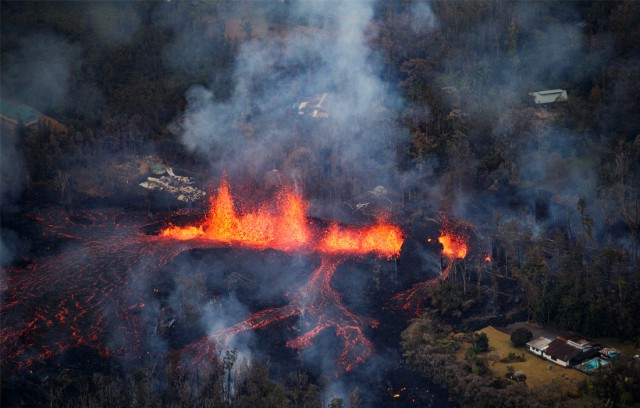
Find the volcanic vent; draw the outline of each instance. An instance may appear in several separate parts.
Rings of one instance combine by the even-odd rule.
[[[389,258],[398,256],[405,236],[399,227],[379,221],[376,225],[365,227],[347,227],[332,223],[326,230],[314,225],[305,216],[306,205],[299,196],[286,189],[278,195],[278,199],[271,209],[264,205],[252,212],[237,213],[228,184],[224,180],[217,195],[211,199],[211,210],[203,223],[182,227],[170,227],[162,231],[161,236],[181,240],[210,240],[216,242],[225,242],[233,246],[246,246],[258,249],[271,248],[289,252],[293,251],[320,255],[322,264],[313,272],[309,281],[298,290],[290,303],[281,307],[262,310],[253,314],[244,321],[218,331],[194,345],[195,354],[201,358],[214,355],[217,346],[227,345],[232,337],[248,330],[260,329],[292,317],[304,317],[306,333],[285,343],[290,348],[301,349],[310,346],[314,338],[327,329],[333,330],[343,341],[343,349],[337,361],[347,371],[368,359],[372,351],[372,343],[364,334],[366,326],[377,327],[378,322],[373,319],[359,316],[351,312],[343,305],[340,294],[332,287],[331,282],[337,267],[346,259],[369,254]]]
[[[437,245],[442,247],[437,268],[433,267],[431,272],[441,270],[440,275],[434,278],[418,282],[412,285],[412,287],[402,292],[397,294],[391,299],[390,304],[395,308],[409,312],[418,316],[422,314],[423,308],[432,287],[439,281],[447,279],[450,273],[455,266],[457,260],[465,259],[469,250],[468,243],[471,233],[469,228],[464,225],[442,215],[440,220],[436,222],[438,233],[437,239],[431,238],[426,238],[428,246],[433,246]]]

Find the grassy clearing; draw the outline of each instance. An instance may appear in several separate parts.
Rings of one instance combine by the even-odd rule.
[[[486,334],[489,340],[489,351],[485,353],[480,354],[479,357],[486,359],[490,369],[495,376],[501,378],[505,378],[508,366],[513,366],[516,371],[521,370],[525,373],[527,386],[531,388],[544,387],[552,384],[555,386],[561,385],[568,393],[577,394],[579,384],[587,377],[583,374],[571,369],[564,368],[527,352],[525,348],[516,348],[511,343],[509,335],[499,331],[491,326],[489,326],[478,331]],[[499,360],[511,352],[525,354],[525,362],[518,362],[502,363]],[[462,347],[456,354],[456,358],[463,359],[466,351],[471,345],[467,343],[463,343]],[[551,365],[551,369],[547,368]]]

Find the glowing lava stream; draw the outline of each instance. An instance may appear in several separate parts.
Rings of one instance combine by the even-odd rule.
[[[341,297],[331,285],[331,280],[337,267],[342,261],[341,257],[323,256],[322,263],[314,272],[308,283],[299,290],[292,302],[283,307],[268,309],[252,314],[249,318],[230,327],[217,331],[194,346],[197,359],[211,358],[217,349],[210,343],[220,346],[228,346],[232,337],[247,331],[263,328],[289,318],[298,317],[302,319],[301,323],[308,331],[299,337],[287,341],[285,346],[297,349],[302,349],[310,346],[314,338],[326,329],[332,328],[344,342],[343,349],[338,358],[339,364],[347,371],[367,360],[372,353],[373,345],[363,332],[364,328],[368,326],[374,328],[378,327],[379,323],[374,319],[356,315],[349,311],[341,302]]]
[[[123,357],[139,351],[146,333],[142,332],[139,315],[152,298],[150,293],[141,289],[140,282],[144,282],[151,273],[168,263],[181,252],[198,246],[197,242],[189,244],[172,242],[139,233],[138,229],[142,226],[124,214],[112,211],[83,211],[72,214],[59,210],[33,218],[42,224],[45,236],[73,237],[72,242],[65,242],[66,248],[57,255],[45,258],[21,268],[6,268],[0,278],[4,297],[0,310],[0,361],[3,367],[26,368],[39,361],[56,356],[72,348],[82,347],[91,348],[103,356]]]
[[[422,307],[428,295],[429,290],[436,282],[447,279],[456,259],[462,259],[466,257],[468,248],[466,243],[462,236],[453,232],[449,227],[445,227],[440,233],[438,240],[443,246],[442,254],[448,261],[440,276],[432,279],[415,284],[409,289],[394,296],[390,301],[395,305],[404,310],[412,312],[418,316],[422,314]]]
[[[87,347],[106,357],[135,357],[145,346],[145,338],[156,335],[144,330],[155,330],[140,322],[146,304],[158,302],[146,280],[181,253],[193,249],[219,248],[233,246],[319,253],[324,261],[288,306],[257,312],[245,321],[215,334],[212,339],[222,345],[233,335],[248,329],[261,328],[288,317],[299,316],[310,329],[305,335],[286,343],[289,347],[302,348],[308,346],[317,334],[332,327],[345,343],[339,362],[347,370],[367,359],[372,351],[371,342],[362,334],[365,326],[377,326],[373,320],[356,316],[342,305],[340,296],[331,286],[331,280],[337,267],[343,259],[371,253],[388,258],[398,256],[405,236],[398,227],[382,222],[366,227],[348,227],[333,225],[325,231],[317,231],[305,216],[306,203],[287,189],[280,193],[276,205],[262,206],[253,212],[237,213],[227,183],[223,181],[217,196],[212,199],[212,207],[202,224],[194,226],[165,228],[160,235],[146,235],[138,231],[144,224],[124,213],[89,211],[70,213],[61,210],[31,217],[42,225],[44,234],[71,239],[59,254],[22,267],[4,269],[0,279],[3,301],[0,307],[0,364],[4,367],[24,368],[76,347]],[[212,347],[208,338],[203,342],[206,348]]]

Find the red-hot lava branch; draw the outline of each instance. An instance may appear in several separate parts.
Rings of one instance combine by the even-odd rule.
[[[436,278],[414,284],[411,288],[394,296],[391,301],[396,306],[404,310],[412,312],[417,315],[421,315],[423,306],[429,294],[431,287],[438,281],[447,279],[457,259],[463,259],[467,256],[468,248],[468,234],[462,226],[456,226],[451,221],[443,220],[438,241],[442,246],[442,260],[443,268],[441,274]]]
[[[287,341],[286,346],[298,349],[309,347],[316,336],[330,327],[343,340],[344,348],[339,357],[339,364],[347,371],[368,359],[372,352],[372,344],[364,333],[366,327],[377,327],[378,323],[371,319],[358,316],[350,312],[342,303],[341,297],[330,284],[337,267],[346,257],[361,256],[370,253],[388,258],[398,256],[405,236],[399,227],[380,221],[375,225],[363,227],[347,227],[333,224],[325,231],[315,231],[305,215],[306,204],[298,197],[287,191],[279,197],[275,214],[262,207],[257,211],[238,216],[227,183],[223,182],[217,196],[211,200],[212,207],[206,220],[199,226],[171,227],[162,232],[163,236],[184,240],[200,238],[259,248],[268,247],[283,250],[299,250],[320,253],[322,257],[322,264],[313,274],[308,283],[299,290],[291,303],[282,307],[260,311],[253,314],[247,319],[232,326],[218,331],[194,346],[194,354],[200,358],[215,355],[216,348],[211,346],[211,342],[224,347],[228,345],[232,337],[246,331],[263,328],[293,317],[298,317],[306,332],[298,338]]]
[[[211,343],[224,347],[228,346],[234,336],[250,330],[259,329],[272,325],[289,318],[298,317],[302,328],[305,332],[301,336],[287,341],[286,345],[291,348],[302,349],[311,346],[314,338],[326,329],[333,329],[343,342],[343,349],[338,358],[339,364],[347,371],[367,360],[372,353],[373,345],[364,333],[366,327],[376,328],[379,324],[376,320],[356,315],[349,311],[342,303],[341,296],[330,284],[335,270],[343,259],[325,255],[322,259],[322,264],[314,272],[308,283],[298,290],[292,302],[282,307],[264,310],[253,314],[247,319],[232,326],[218,331],[193,346],[194,352],[198,359],[214,357],[216,349]]]
[[[404,236],[398,227],[380,221],[376,225],[358,228],[333,225],[324,231],[313,226],[305,214],[307,206],[301,197],[286,189],[279,193],[274,203],[249,211],[238,211],[227,183],[223,181],[216,195],[212,198],[210,211],[200,223],[183,227],[170,226],[157,235],[146,235],[140,231],[146,224],[126,213],[90,211],[75,214],[59,211],[31,217],[42,225],[45,234],[68,240],[60,254],[32,262],[28,267],[6,269],[2,275],[3,302],[0,308],[0,354],[3,366],[23,368],[76,347],[93,349],[103,356],[134,357],[139,353],[146,334],[141,319],[147,304],[154,299],[153,288],[145,287],[145,282],[182,252],[193,249],[220,248],[239,246],[259,249],[271,248],[284,251],[314,252],[321,255],[322,263],[288,306],[257,312],[244,321],[214,334],[196,346],[204,352],[226,344],[232,336],[243,331],[262,328],[297,315],[308,330],[301,337],[286,342],[289,347],[300,348],[308,346],[316,335],[331,327],[344,341],[344,350],[338,360],[346,370],[368,358],[373,347],[364,334],[365,327],[378,325],[374,321],[354,315],[342,305],[340,296],[331,286],[332,277],[341,260],[370,253],[387,258],[399,255]]]

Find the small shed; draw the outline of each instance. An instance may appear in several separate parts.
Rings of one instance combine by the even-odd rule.
[[[550,90],[546,90],[529,93],[529,95],[533,97],[535,103],[539,105],[544,104],[548,104],[560,102],[568,100],[568,96],[566,90],[560,89],[554,89]]]

